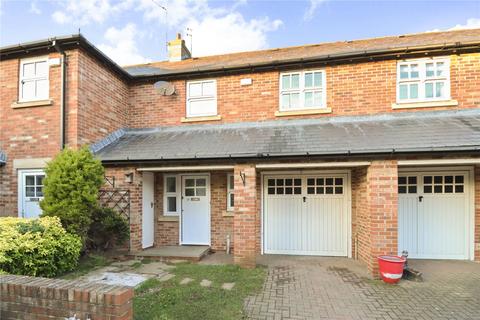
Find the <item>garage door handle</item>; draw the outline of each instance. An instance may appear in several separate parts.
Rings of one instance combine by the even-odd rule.
[[[423,196],[419,196],[418,198],[420,203],[421,201],[422,203],[423,197]]]
[[[307,197],[303,196],[303,202],[306,202],[306,198]]]

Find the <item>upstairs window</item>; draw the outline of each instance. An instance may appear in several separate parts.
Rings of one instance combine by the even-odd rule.
[[[307,71],[284,73],[280,73],[280,111],[285,111],[324,108],[326,106],[325,102],[326,98],[325,82],[325,72],[322,70],[311,70]]]
[[[48,74],[49,70],[47,57],[41,57],[43,58],[25,59],[21,60],[20,66],[19,89],[19,101],[22,102],[30,101],[45,100],[49,98],[49,85]]]
[[[435,58],[433,59],[427,59],[403,61],[398,63],[397,74],[397,103],[423,102],[445,100],[450,100],[450,86],[449,59],[443,58]]]
[[[194,117],[213,116],[217,115],[217,95],[216,80],[204,80],[202,81],[195,81],[187,82],[187,117]]]

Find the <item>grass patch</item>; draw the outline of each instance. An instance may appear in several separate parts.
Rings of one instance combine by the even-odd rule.
[[[156,320],[179,319],[244,319],[243,304],[246,297],[256,293],[261,289],[266,275],[265,268],[261,267],[254,269],[245,269],[232,265],[217,266],[192,264],[178,264],[170,272],[174,273],[175,277],[163,283],[155,279],[151,279],[142,284],[135,292],[134,305],[134,319]],[[222,283],[235,282],[234,287],[230,292],[221,288]],[[212,281],[212,287],[201,287],[199,282],[204,279]],[[180,281],[187,277],[195,280],[186,285],[180,285]]]
[[[90,254],[82,257],[79,259],[79,263],[76,269],[69,273],[64,274],[59,278],[66,279],[74,279],[86,274],[92,271],[101,267],[107,266],[113,262],[113,260],[101,255],[94,254]]]

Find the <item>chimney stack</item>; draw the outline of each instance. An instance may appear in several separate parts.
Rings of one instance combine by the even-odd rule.
[[[168,57],[170,62],[179,61],[191,58],[191,54],[189,50],[187,48],[185,44],[185,41],[181,38],[181,34],[177,33],[176,39],[168,42]]]

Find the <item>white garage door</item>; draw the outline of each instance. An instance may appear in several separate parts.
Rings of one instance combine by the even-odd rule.
[[[264,253],[271,254],[323,255],[328,256],[347,256],[348,214],[347,174],[338,174],[334,175],[299,175],[277,176],[264,176]]]
[[[407,249],[410,258],[431,259],[469,259],[469,182],[469,173],[464,171],[451,172],[437,172],[407,173],[399,175],[399,206],[398,211],[399,235],[398,248],[400,253]]]

